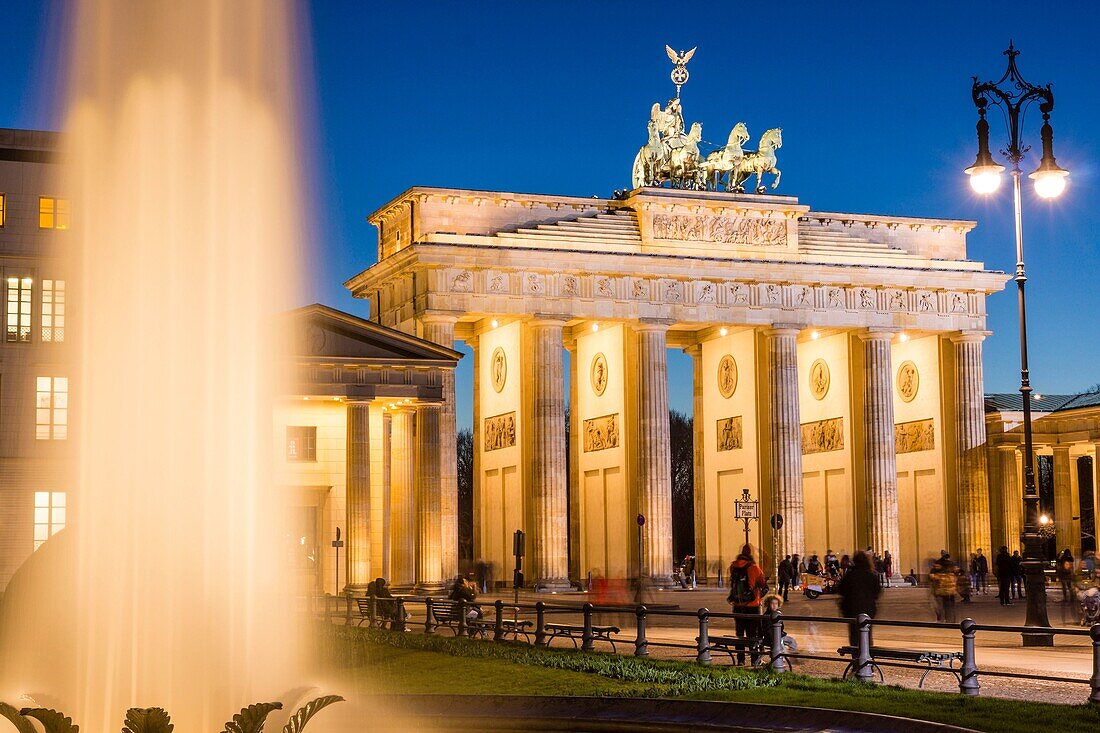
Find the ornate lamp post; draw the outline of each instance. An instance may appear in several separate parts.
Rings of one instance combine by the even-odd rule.
[[[1009,143],[1002,153],[1010,164],[1013,185],[1017,263],[1014,278],[1018,286],[1018,301],[1021,363],[1021,384],[1024,436],[1024,561],[1026,600],[1026,626],[1050,627],[1047,612],[1042,536],[1039,525],[1039,498],[1035,479],[1031,416],[1031,393],[1027,349],[1025,289],[1026,278],[1023,253],[1021,213],[1021,161],[1031,147],[1020,143],[1021,116],[1032,103],[1038,101],[1043,120],[1041,131],[1043,154],[1039,167],[1029,175],[1039,196],[1048,199],[1056,197],[1064,190],[1068,172],[1057,165],[1052,150],[1053,132],[1048,120],[1055,104],[1050,84],[1037,87],[1023,79],[1016,66],[1017,52],[1011,43],[1005,54],[1008,58],[1007,70],[998,82],[979,82],[977,77],[973,78],[972,96],[979,113],[977,126],[978,154],[975,163],[964,171],[969,175],[972,188],[979,194],[991,194],[998,188],[1004,167],[995,161],[989,151],[989,124],[985,118],[988,106],[999,106],[1005,116],[1009,133]],[[1023,646],[1049,646],[1053,644],[1053,635],[1037,632],[1023,634]]]

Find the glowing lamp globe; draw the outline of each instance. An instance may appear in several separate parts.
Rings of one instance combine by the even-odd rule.
[[[1054,170],[1044,170],[1041,168],[1028,176],[1033,179],[1036,193],[1043,198],[1050,199],[1058,197],[1065,189],[1068,172],[1062,169]]]
[[[967,169],[967,172],[970,176],[970,184],[975,193],[982,195],[986,195],[991,194],[998,189],[1001,181],[1001,170],[1003,170],[1003,166],[990,166],[977,169]]]

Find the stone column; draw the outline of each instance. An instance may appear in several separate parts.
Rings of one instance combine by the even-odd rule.
[[[391,573],[390,584],[395,588],[406,590],[414,587],[417,576],[417,552],[416,459],[416,446],[414,430],[414,411],[410,408],[393,410],[391,415],[392,425],[391,454]]]
[[[982,356],[982,345],[985,333],[965,332],[953,337],[955,364],[956,479],[958,487],[958,518],[960,549],[959,561],[964,561],[979,548],[988,553],[990,548],[989,491],[988,487]]]
[[[997,449],[1001,465],[1002,491],[1006,542],[1010,552],[1017,549],[1022,549],[1021,537],[1023,526],[1023,492],[1018,467],[1019,454],[1016,446],[1001,446]]]
[[[1054,445],[1053,451],[1054,505],[1053,514],[1056,536],[1057,552],[1061,553],[1064,548],[1071,548],[1076,558],[1080,553],[1076,551],[1077,539],[1074,532],[1072,490],[1070,447],[1066,445]]]
[[[381,538],[381,563],[380,574],[392,583],[392,432],[392,413],[384,410],[382,418],[382,482],[381,501],[382,505]]]
[[[864,455],[871,545],[877,553],[889,549],[896,568],[914,566],[918,558],[901,558],[898,519],[898,497],[894,426],[893,387],[891,356],[892,331],[872,330],[861,335],[864,345]]]
[[[444,569],[442,563],[440,452],[441,448],[441,406],[431,404],[421,404],[416,407],[416,503],[417,539],[416,588],[422,592],[437,592],[444,587]]]
[[[639,507],[646,520],[643,532],[643,571],[659,585],[667,585],[671,579],[672,564],[671,465],[666,339],[668,323],[643,320],[634,326],[637,336],[638,431],[637,436]],[[630,426],[623,425],[623,430],[629,430]]]
[[[771,480],[776,494],[776,511],[783,516],[784,524],[778,535],[777,557],[789,554],[805,555],[803,510],[802,456],[797,359],[797,327],[777,325],[765,332],[769,383]]]
[[[443,579],[451,579],[459,575],[458,558],[458,508],[455,388],[454,372],[446,369],[443,374],[443,403],[439,410],[439,456],[441,556]],[[454,349],[454,327],[457,317],[450,314],[426,314],[420,318],[423,328],[423,339],[450,349]]]
[[[370,520],[371,516],[369,432],[369,401],[349,401],[346,405],[346,477],[345,494],[346,516],[346,583],[348,591],[357,593],[364,592],[371,581],[370,550]]]
[[[538,585],[550,589],[568,589],[568,531],[565,412],[563,345],[563,319],[536,316],[526,327],[530,344],[532,405],[530,447],[531,494],[533,501],[534,526],[533,573]]]
[[[577,342],[575,336],[566,345],[569,351],[570,365],[570,385],[569,402],[570,418],[568,428],[568,438],[569,524],[570,575],[586,583],[586,575],[582,570],[580,564],[581,515],[580,472],[580,434],[581,416],[578,408],[579,402],[579,371]]]
[[[694,528],[694,551],[696,559],[696,577],[701,582],[706,582],[709,563],[706,542],[706,496],[705,491],[704,444],[706,432],[704,422],[702,344],[695,344],[683,351],[692,357],[693,371],[693,506]]]

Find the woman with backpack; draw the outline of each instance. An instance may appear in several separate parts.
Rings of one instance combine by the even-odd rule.
[[[735,560],[729,567],[729,593],[727,600],[731,605],[734,614],[752,614],[755,618],[735,618],[736,636],[743,638],[753,646],[761,637],[760,614],[761,596],[767,591],[767,583],[763,572],[754,560],[751,545],[746,543]],[[745,661],[744,649],[740,648],[737,655],[737,665],[744,665]],[[759,648],[755,648],[751,653],[751,662],[755,665],[760,656]]]

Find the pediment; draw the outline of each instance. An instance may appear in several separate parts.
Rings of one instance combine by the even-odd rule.
[[[293,333],[292,349],[295,356],[313,359],[326,357],[341,360],[356,359],[381,362],[406,361],[447,362],[456,363],[461,357],[460,353],[405,333],[320,304],[314,304],[287,313]]]

